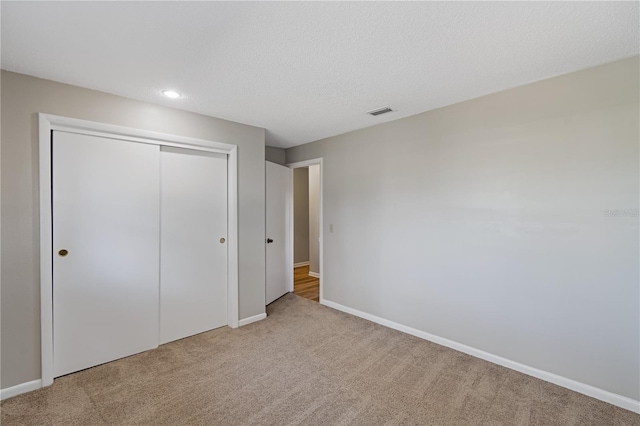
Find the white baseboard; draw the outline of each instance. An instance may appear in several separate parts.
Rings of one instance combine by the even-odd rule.
[[[265,319],[267,317],[266,313],[262,313],[257,315],[246,318],[240,320],[238,324],[240,327],[246,325]]]
[[[0,400],[4,400],[24,393],[39,389],[42,387],[42,383],[41,379],[37,379],[29,382],[24,383],[0,390]]]
[[[472,347],[444,338],[407,326],[324,299],[319,302],[334,309],[354,315],[396,330],[436,343],[470,355],[505,367],[569,389],[614,405],[640,414],[640,402],[630,398],[620,395],[552,373],[522,364]]]
[[[319,278],[320,278],[320,274],[315,272],[309,272],[309,274],[308,275],[312,277]]]
[[[303,262],[294,263],[294,268],[305,266],[311,265],[309,261],[305,261]]]

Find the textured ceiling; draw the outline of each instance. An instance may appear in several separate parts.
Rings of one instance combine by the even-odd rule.
[[[287,3],[255,2],[46,2],[38,3],[1,1],[1,64],[4,69],[267,128],[267,145],[288,147],[411,115],[530,82],[635,55],[639,52],[639,2],[554,2],[550,3],[494,2]],[[388,105],[397,111],[373,118],[364,112]],[[159,92],[170,87],[184,94],[182,99],[168,100]]]

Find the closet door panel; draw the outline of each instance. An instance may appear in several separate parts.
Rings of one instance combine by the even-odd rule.
[[[52,134],[53,274],[54,375],[59,376],[117,359],[156,347],[158,343],[159,279],[159,219],[160,197],[159,146],[56,131]]]
[[[161,209],[160,342],[164,343],[227,325],[227,155],[164,147],[161,150]]]

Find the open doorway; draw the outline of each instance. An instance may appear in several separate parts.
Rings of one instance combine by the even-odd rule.
[[[321,222],[321,168],[320,159],[307,162],[289,165],[292,169],[292,204],[292,235],[293,276],[292,291],[299,296],[318,302],[321,300]]]

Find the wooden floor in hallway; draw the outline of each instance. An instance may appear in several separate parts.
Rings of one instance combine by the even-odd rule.
[[[299,296],[318,302],[319,302],[319,278],[309,276],[309,265],[294,268],[294,293]]]

